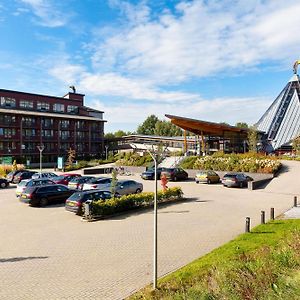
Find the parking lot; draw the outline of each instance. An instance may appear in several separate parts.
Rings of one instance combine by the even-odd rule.
[[[1,282],[0,299],[122,299],[152,281],[153,240],[153,212],[149,210],[125,214],[114,218],[95,222],[82,222],[80,217],[65,211],[63,204],[41,208],[34,208],[18,201],[15,196],[15,189],[13,185],[9,189],[0,189],[0,278]],[[244,231],[245,217],[250,216],[252,227],[260,222],[260,210],[265,210],[268,217],[272,206],[277,216],[292,206],[294,195],[299,195],[298,179],[300,174],[299,162],[286,162],[288,170],[273,180],[265,189],[252,191],[245,189],[225,188],[221,185],[196,184],[193,180],[182,182],[170,182],[169,186],[181,186],[187,199],[180,203],[165,205],[159,209],[158,224],[158,273],[160,277],[182,266],[228,241]],[[121,176],[143,182],[145,191],[153,191],[153,181],[142,181],[137,174],[133,176]]]

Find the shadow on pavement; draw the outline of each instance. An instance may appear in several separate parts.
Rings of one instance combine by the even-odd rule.
[[[49,257],[47,256],[37,256],[35,257],[16,257],[4,259],[0,259],[0,263],[11,262],[17,262],[25,260],[43,259],[45,259]]]

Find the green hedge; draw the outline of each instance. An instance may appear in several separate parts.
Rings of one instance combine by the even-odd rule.
[[[125,195],[118,198],[114,198],[107,200],[100,200],[92,202],[92,215],[103,216],[112,215],[117,213],[122,212],[136,208],[143,207],[147,207],[153,204],[154,198],[154,192],[142,192],[144,193]],[[166,190],[166,192],[158,191],[157,197],[158,203],[163,202],[167,200],[173,200],[182,199],[183,193],[180,187],[173,187]]]

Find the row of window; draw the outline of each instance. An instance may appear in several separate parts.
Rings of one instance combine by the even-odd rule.
[[[8,97],[1,97],[0,100],[0,105],[1,107],[12,108],[16,108],[16,99]],[[25,100],[20,100],[19,104],[19,108],[32,110],[34,107],[34,103],[33,101]],[[46,102],[37,101],[36,105],[36,109],[42,111],[50,111],[50,103]],[[65,111],[65,105],[60,103],[54,103],[51,109],[55,112],[64,113]],[[79,112],[79,108],[78,106],[70,105],[66,105],[66,109],[67,113],[74,114],[78,114]]]

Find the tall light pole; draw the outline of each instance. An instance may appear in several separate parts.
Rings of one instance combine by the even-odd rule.
[[[106,161],[108,158],[108,147],[109,149],[108,145],[105,145]]]
[[[150,155],[152,158],[154,162],[154,232],[153,259],[153,289],[155,290],[157,287],[157,160],[154,154],[150,152],[147,148],[147,151]]]
[[[40,175],[42,172],[42,153],[45,148],[45,147],[43,144],[38,146],[37,147],[40,153]]]

